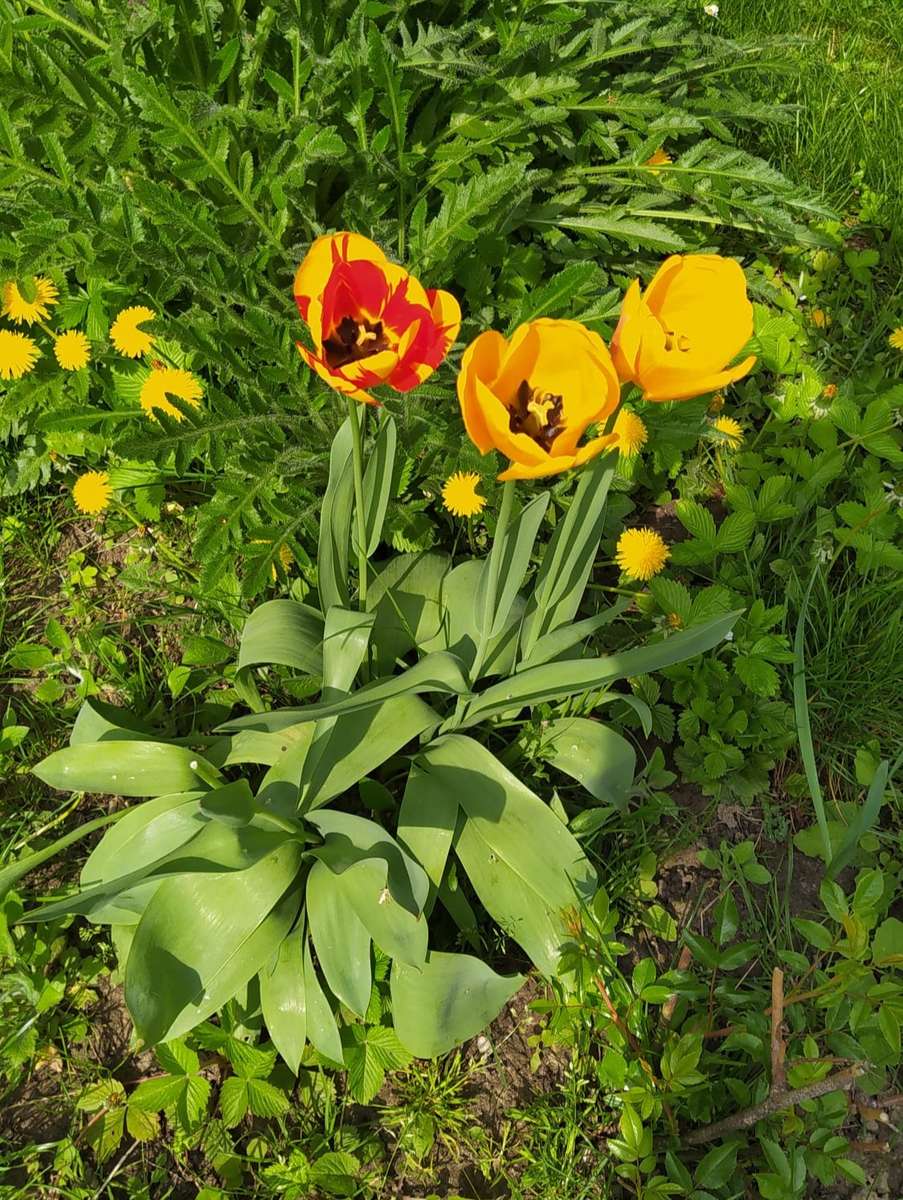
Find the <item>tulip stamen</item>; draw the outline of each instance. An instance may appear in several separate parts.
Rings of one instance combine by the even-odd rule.
[[[532,387],[527,380],[523,380],[518,388],[513,405],[509,410],[509,429],[515,433],[524,432],[535,441],[540,447],[548,452],[554,440],[564,428],[563,413],[563,396],[546,391],[542,392]]]
[[[364,319],[358,320],[346,315],[340,321],[330,337],[325,339],[323,343],[324,356],[330,368],[335,369],[371,356],[389,347],[389,342],[383,331],[382,321],[371,323]]]
[[[688,352],[691,348],[690,338],[687,335],[669,330],[664,330],[665,344],[664,346],[666,353],[676,349],[682,352]]]

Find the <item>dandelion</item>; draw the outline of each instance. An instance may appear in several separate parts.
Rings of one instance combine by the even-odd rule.
[[[892,331],[888,338],[889,345],[896,350],[903,351],[903,326],[900,326]]]
[[[134,306],[121,311],[116,318],[110,330],[110,338],[116,350],[129,357],[137,358],[148,352],[154,344],[154,337],[138,327],[143,323],[157,316],[152,309],[142,306]]]
[[[184,369],[164,367],[151,371],[141,388],[139,402],[143,410],[152,418],[155,408],[163,411],[178,421],[182,420],[182,413],[167,399],[167,395],[172,395],[198,408],[202,390],[201,385],[194,375]]]
[[[618,437],[617,445],[620,456],[627,458],[634,457],[648,440],[648,432],[643,420],[629,409],[622,408],[615,422],[613,431]]]
[[[646,581],[661,571],[671,553],[658,532],[648,528],[626,529],[618,539],[615,560],[625,575],[632,579]]]
[[[70,330],[57,338],[54,347],[54,353],[58,363],[64,370],[75,371],[82,369],[87,365],[90,359],[90,345],[86,336],[78,330]]]
[[[732,418],[726,416],[715,419],[711,426],[724,436],[727,444],[727,448],[733,451],[738,449],[742,445],[744,438],[743,429],[739,422]]]
[[[480,482],[480,476],[475,473],[455,472],[444,484],[441,493],[444,507],[456,517],[469,517],[480,514],[486,504],[486,498],[477,493],[476,489]]]
[[[831,324],[831,319],[820,307],[812,310],[811,315],[811,319],[814,325],[820,329],[824,329]]]
[[[679,613],[672,611],[666,615],[666,623],[669,628],[680,630],[684,625],[683,619]]]
[[[658,175],[660,172],[654,169],[659,166],[672,164],[673,159],[664,149],[660,147],[647,159],[643,165],[651,169],[652,175]]]
[[[0,330],[0,379],[17,379],[30,371],[39,356],[37,345],[31,338],[23,334],[6,330]]]
[[[95,515],[104,511],[109,505],[112,493],[108,472],[93,471],[84,474],[78,478],[73,487],[72,492],[73,500],[79,511],[86,514]]]
[[[3,288],[3,302],[2,313],[15,323],[31,325],[48,317],[50,308],[58,302],[58,290],[52,281],[43,277],[33,277],[32,282],[33,299],[29,300],[22,293],[16,281],[8,281]]]

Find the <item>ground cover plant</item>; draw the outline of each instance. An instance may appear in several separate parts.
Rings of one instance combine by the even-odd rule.
[[[0,530],[4,924],[0,1035],[3,1194],[104,1195],[770,1196],[898,1194],[894,1146],[901,1020],[899,891],[899,416],[903,311],[895,283],[893,191],[866,165],[868,191],[844,192],[793,135],[815,113],[804,88],[775,105],[769,80],[795,46],[755,43],[752,6],[505,5],[63,6],[0,3],[0,435],[4,506]],[[844,117],[844,145],[869,138]],[[693,274],[717,261],[725,280]]]

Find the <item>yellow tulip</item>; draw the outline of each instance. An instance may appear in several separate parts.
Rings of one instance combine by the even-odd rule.
[[[619,405],[619,382],[607,347],[599,336],[576,321],[541,319],[519,326],[509,341],[496,331],[484,331],[470,345],[463,355],[456,388],[468,435],[483,455],[494,448],[510,458],[511,466],[499,476],[499,480],[536,478],[553,475],[581,465],[618,441],[616,434],[601,435],[578,447],[578,442],[591,424],[603,421]]]
[[[620,319],[612,341],[612,355],[620,378],[642,387],[645,400],[659,402],[686,399],[718,390],[746,375],[757,359],[750,355],[733,367],[727,367],[749,340],[753,331],[753,314],[742,269],[735,261],[716,255],[670,256],[661,266],[643,295],[638,281],[633,281],[624,298]]]

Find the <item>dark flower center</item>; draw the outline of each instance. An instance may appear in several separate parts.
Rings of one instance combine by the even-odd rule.
[[[383,331],[383,326],[381,320],[374,323],[364,320],[358,320],[346,315],[338,324],[330,337],[326,338],[323,343],[324,358],[331,369],[336,369],[348,364],[374,355],[388,348],[389,342]]]
[[[541,392],[531,386],[527,380],[523,380],[519,386],[513,403],[509,408],[509,428],[512,433],[525,433],[548,453],[554,440],[565,428],[563,417],[563,395],[546,392]]]

